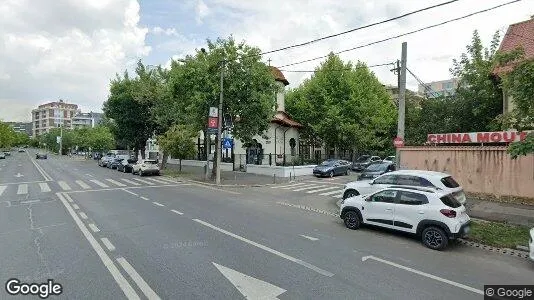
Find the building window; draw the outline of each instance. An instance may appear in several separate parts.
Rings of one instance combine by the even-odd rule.
[[[293,138],[292,137],[289,141],[291,153],[291,156],[295,156],[295,154],[296,140]]]

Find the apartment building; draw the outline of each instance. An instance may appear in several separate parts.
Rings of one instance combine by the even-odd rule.
[[[72,120],[77,113],[79,107],[75,104],[71,104],[67,103],[62,100],[57,101],[39,105],[37,109],[32,110],[32,114],[33,136],[35,137],[41,134],[49,132],[53,128],[57,128],[61,126],[71,129],[72,128]]]
[[[7,122],[5,123],[12,127],[15,132],[25,133],[26,134],[30,136],[32,135],[33,131],[33,123],[31,122]]]
[[[450,96],[454,95],[458,86],[458,80],[459,79],[455,78],[445,80],[426,83],[424,87],[421,83],[418,87],[418,94],[422,95],[428,98],[435,98],[441,96]]]
[[[96,126],[101,122],[103,115],[102,113],[88,112],[90,113],[83,113],[79,110],[72,120],[72,127],[75,128],[79,128],[88,127],[92,128]]]

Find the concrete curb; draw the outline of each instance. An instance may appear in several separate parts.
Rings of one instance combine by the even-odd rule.
[[[205,182],[183,177],[175,177],[166,175],[162,175],[163,177],[167,177],[173,179],[181,180],[209,186],[220,187],[244,188],[247,187],[259,187],[272,186],[284,184],[289,184],[294,183],[299,181],[291,181],[280,183],[257,184],[222,184],[218,185],[214,183]]]

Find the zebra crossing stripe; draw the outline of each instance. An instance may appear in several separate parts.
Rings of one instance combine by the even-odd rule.
[[[51,190],[48,184],[46,183],[39,183],[39,185],[42,193],[43,192],[51,192]]]
[[[26,184],[20,184],[18,187],[17,194],[19,195],[23,194],[27,194],[28,192],[28,185]]]
[[[339,194],[340,192],[339,190],[335,190],[337,191],[333,191],[319,194],[322,196],[326,196],[330,195]],[[341,195],[342,193],[344,191],[341,191]]]
[[[305,192],[308,193],[314,193],[318,192],[325,191],[333,189],[336,189],[340,187],[337,186],[332,186],[334,187],[329,187],[325,188],[317,189]]]
[[[127,179],[120,179],[123,181],[127,183],[135,186],[139,186],[140,184],[131,180]]]
[[[284,189],[289,189],[301,186],[306,185],[306,183],[298,183],[296,184],[288,185],[286,186],[278,187],[276,186],[271,188]]]
[[[146,178],[146,179],[157,183],[164,184],[168,184],[168,182],[152,178]]]
[[[58,181],[58,185],[64,190],[71,190],[71,187],[64,181]]]
[[[2,195],[5,190],[6,190],[7,186],[0,186],[0,197]]]
[[[101,182],[97,180],[89,180],[92,182],[103,188],[107,188],[109,187],[108,185]]]
[[[134,180],[144,183],[148,185],[155,185],[155,183],[141,179],[135,178],[133,178]]]
[[[111,183],[120,187],[125,187],[126,185],[115,180],[111,179],[107,179],[105,180]]]
[[[85,189],[89,189],[90,187],[90,186],[86,184],[86,183],[81,180],[77,180],[75,181],[81,188]]]
[[[307,186],[300,188],[292,190],[293,191],[301,191],[317,188],[321,188],[326,186],[324,185],[311,185]]]

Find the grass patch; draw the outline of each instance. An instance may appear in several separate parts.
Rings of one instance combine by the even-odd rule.
[[[177,170],[171,169],[166,169],[161,173],[167,176],[176,177],[188,177],[192,174],[188,172],[183,172],[185,171],[180,172],[180,171],[176,169]]]
[[[529,228],[525,226],[513,225],[501,223],[493,222],[477,221],[473,220],[471,224],[471,231],[466,239],[486,245],[502,248],[514,248],[518,245],[528,245],[529,235]]]

